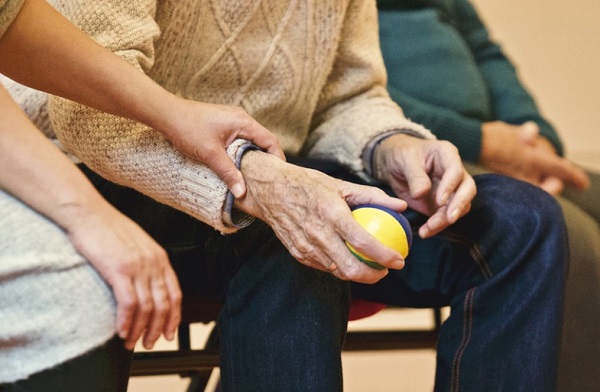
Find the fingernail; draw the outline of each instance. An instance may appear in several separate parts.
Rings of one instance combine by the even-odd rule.
[[[460,212],[460,210],[458,209],[454,209],[452,212],[450,217],[452,222],[454,222],[458,219]]]
[[[242,197],[244,193],[244,187],[240,184],[238,183],[234,185],[233,186],[231,189],[232,194],[237,198]]]
[[[443,205],[447,204],[449,196],[449,194],[448,193],[444,193],[441,197],[440,204]]]
[[[402,259],[396,259],[398,260],[394,261],[394,265],[393,263],[395,269],[402,269],[405,265],[405,261]]]

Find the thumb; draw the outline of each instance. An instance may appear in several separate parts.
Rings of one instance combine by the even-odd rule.
[[[527,121],[521,125],[520,133],[520,137],[523,142],[527,144],[533,144],[539,135],[539,125],[532,121]]]
[[[228,188],[237,199],[244,196],[246,192],[246,185],[242,174],[226,153],[223,151],[209,160],[208,167],[215,172],[216,175],[224,181]]]

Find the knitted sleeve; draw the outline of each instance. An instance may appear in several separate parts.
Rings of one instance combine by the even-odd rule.
[[[50,97],[48,104],[49,115],[56,134],[63,148],[110,181],[133,188],[159,201],[189,214],[223,232],[233,232],[238,227],[230,225],[232,218],[225,213],[227,187],[214,173],[205,166],[187,158],[175,149],[168,140],[151,128],[133,121],[103,113],[58,97]],[[156,5],[154,0],[132,0],[128,1],[112,0],[90,2],[86,0],[75,0],[67,2],[56,2],[56,8],[102,45],[127,60],[142,72],[146,72],[154,62],[154,40],[159,36],[159,28],[154,19]],[[238,155],[238,150],[246,143],[240,140],[229,146],[228,152],[232,159]],[[239,226],[247,224],[244,220]]]
[[[345,19],[335,64],[320,99],[313,125],[313,131],[305,147],[305,152],[312,156],[335,160],[362,176],[368,178],[362,159],[364,148],[378,135],[391,130],[403,130],[422,137],[434,138],[429,131],[405,118],[400,107],[390,99],[385,87],[387,78],[379,43],[375,2],[360,0],[350,1]]]
[[[487,29],[469,0],[456,0],[457,27],[470,48],[488,87],[495,118],[498,120],[513,124],[521,124],[528,121],[533,121],[539,125],[541,134],[549,140],[561,155],[565,152],[560,138],[552,126],[541,114],[533,98],[523,85],[520,80],[515,67],[503,52],[500,46],[491,40]]]
[[[458,149],[462,158],[467,161],[474,162],[479,162],[481,149],[481,122],[479,119],[471,118],[451,109],[428,102],[424,101],[404,92],[399,88],[388,86],[388,91],[392,99],[401,106],[405,113],[409,116],[411,120],[423,125],[435,133],[438,139],[451,141]]]
[[[12,22],[19,12],[25,0],[0,0],[0,38],[2,37]]]

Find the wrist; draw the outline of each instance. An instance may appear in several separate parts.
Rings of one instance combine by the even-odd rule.
[[[109,205],[106,201],[99,196],[90,195],[86,196],[81,194],[75,198],[63,201],[56,205],[55,212],[51,213],[54,215],[53,220],[68,233],[76,232],[80,230],[84,230],[95,222],[99,222],[100,217],[108,213],[113,207]]]

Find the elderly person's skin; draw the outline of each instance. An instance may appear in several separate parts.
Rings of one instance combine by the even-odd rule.
[[[514,125],[499,121],[482,123],[482,135],[481,164],[493,171],[514,177],[538,186],[553,195],[557,196],[562,192],[566,185],[570,185],[579,190],[584,190],[589,187],[590,181],[586,173],[567,159],[560,156],[549,140],[539,134],[539,126],[533,122],[527,122],[521,125]]]
[[[225,147],[237,138],[244,138],[282,159],[283,153],[275,137],[240,108],[185,100],[164,90],[144,74],[93,41],[43,0],[28,0],[0,41],[0,73],[31,87],[80,102],[95,108],[142,122],[161,132],[186,155],[207,165],[221,177],[236,196],[244,196],[246,189],[242,175],[225,152]],[[132,349],[142,334],[144,347],[151,348],[162,333],[172,340],[180,319],[181,294],[177,280],[164,250],[136,225],[103,200],[88,181],[65,156],[40,133],[2,88],[0,99],[2,107],[0,149],[1,187],[55,222],[65,230],[79,252],[86,257],[113,289],[117,302],[117,331],[128,349]]]
[[[403,211],[407,205],[404,201],[386,196],[380,189],[352,184],[332,178],[321,173],[291,165],[262,153],[250,152],[243,158],[241,168],[248,185],[248,193],[246,197],[237,201],[237,207],[267,222],[275,231],[279,238],[297,260],[314,268],[331,271],[337,277],[363,283],[375,283],[386,275],[388,270],[375,270],[360,262],[350,253],[344,241],[351,243],[356,249],[384,267],[400,270],[404,265],[404,260],[400,254],[384,246],[360,227],[352,217],[348,205],[352,206],[365,203],[381,204],[398,211]],[[433,140],[426,140],[406,135],[397,135],[388,138],[382,142],[376,153],[376,171],[378,179],[390,184],[395,193],[405,199],[412,208],[431,217],[419,230],[420,236],[424,238],[434,235],[452,224],[469,211],[471,201],[476,193],[475,183],[465,170],[455,147],[449,143]]]

